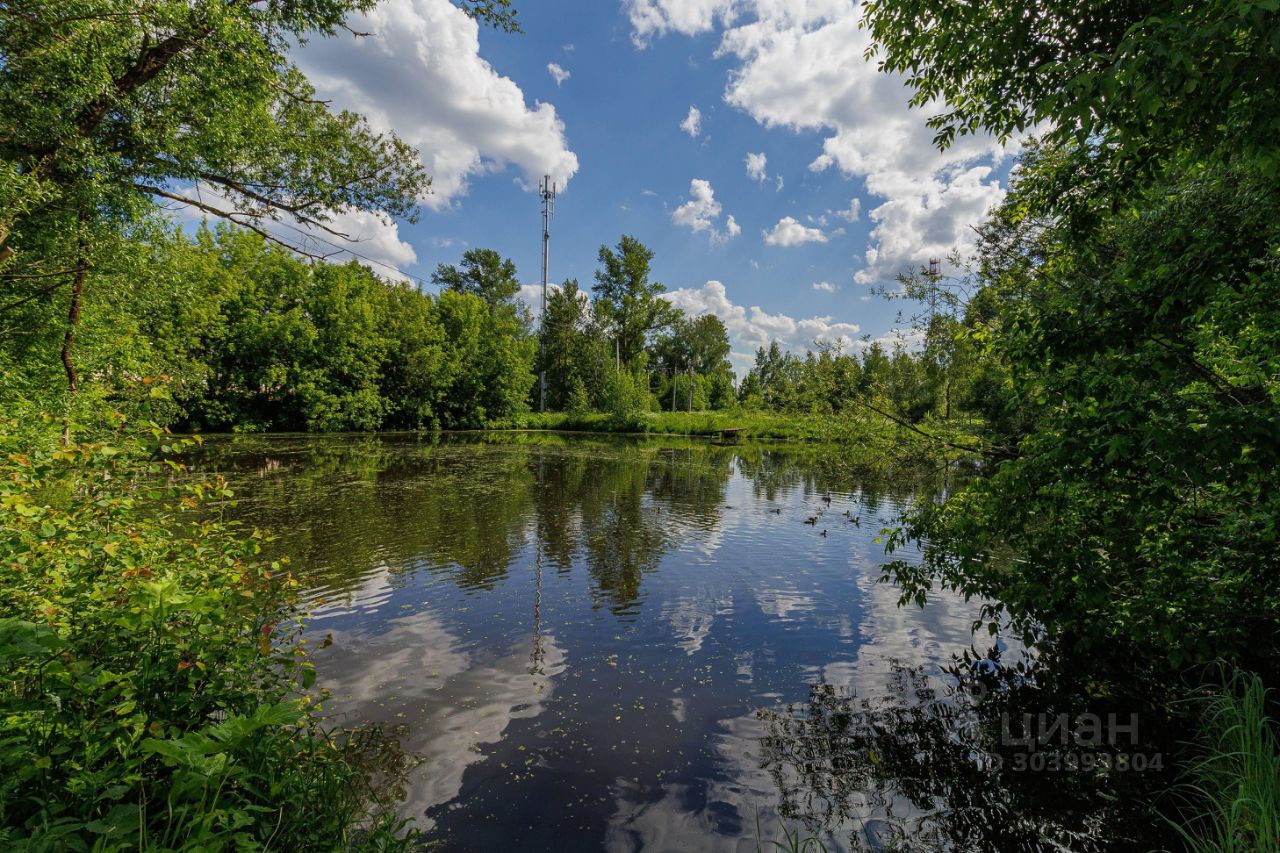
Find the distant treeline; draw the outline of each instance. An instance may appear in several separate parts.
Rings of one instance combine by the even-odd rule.
[[[549,410],[632,415],[648,411],[749,409],[801,414],[844,412],[872,398],[912,421],[946,408],[947,370],[933,353],[869,345],[859,356],[824,341],[803,357],[784,352],[776,342],[758,351],[755,366],[738,386],[729,362],[730,342],[725,324],[713,315],[688,317],[663,297],[664,286],[649,279],[652,252],[631,236],[599,251],[600,268],[590,293],[573,280],[550,290],[545,321],[539,324],[522,301],[515,265],[490,249],[469,249],[458,265],[440,265],[433,275],[439,294],[381,277],[365,265],[311,261],[244,229],[222,225],[190,235],[157,225],[137,233],[94,273],[105,284],[89,292],[76,346],[77,377],[92,391],[124,405],[150,389],[149,408],[175,427],[201,431],[339,431],[396,429],[479,428],[541,407],[540,373],[545,372]],[[65,386],[65,366],[56,359],[65,321],[48,303],[32,301],[12,313],[30,333],[3,340],[10,351],[1,381],[14,398],[57,400]]]

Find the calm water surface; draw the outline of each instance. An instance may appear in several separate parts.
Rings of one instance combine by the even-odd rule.
[[[971,646],[984,654],[994,641],[970,634],[978,605],[940,594],[924,608],[899,608],[896,588],[876,581],[887,558],[875,537],[916,494],[939,483],[904,473],[876,473],[835,462],[829,452],[540,435],[509,437],[273,437],[211,442],[205,462],[232,475],[240,501],[233,514],[278,534],[314,610],[307,634],[335,722],[379,725],[398,734],[402,749],[419,758],[405,786],[403,811],[450,850],[752,850],[789,832],[820,839],[829,849],[1093,849],[1107,815],[1074,813],[1069,790],[1051,777],[1011,795],[971,741],[980,738],[947,670]]]

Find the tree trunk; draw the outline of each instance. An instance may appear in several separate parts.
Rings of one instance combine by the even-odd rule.
[[[82,262],[77,271],[72,290],[71,303],[68,315],[68,327],[65,334],[61,353],[61,357],[68,380],[68,391],[73,394],[78,391],[78,374],[73,361],[73,349],[76,338],[77,329],[81,314],[82,298],[85,280],[87,276],[87,264]]]
[[[88,269],[87,261],[82,261],[76,273],[72,289],[71,303],[68,315],[68,324],[61,351],[61,358],[68,381],[69,401],[78,391],[78,374],[74,363],[73,352],[76,335],[81,313],[83,291]],[[64,445],[70,444],[70,419],[64,422],[63,439]]]

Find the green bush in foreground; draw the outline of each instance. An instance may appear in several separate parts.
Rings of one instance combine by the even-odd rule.
[[[369,739],[338,741],[319,727],[315,705],[298,690],[315,680],[295,626],[288,573],[258,561],[260,534],[239,538],[225,525],[208,521],[201,502],[231,495],[221,479],[197,480],[165,456],[181,445],[156,428],[151,439],[132,438],[117,430],[111,443],[92,441],[60,447],[18,437],[15,423],[0,421],[0,773],[0,846],[11,850],[348,849],[369,845],[384,849],[402,844],[392,818],[370,815],[375,798],[362,763]],[[166,467],[174,478],[163,486]]]

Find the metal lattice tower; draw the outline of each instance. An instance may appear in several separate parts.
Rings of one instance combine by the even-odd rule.
[[[937,258],[931,258],[929,262],[929,294],[930,322],[931,326],[936,317],[937,301],[937,291],[941,277],[940,262]]]
[[[540,184],[539,190],[542,203],[543,234],[542,277],[542,312],[539,319],[542,324],[546,323],[547,293],[549,266],[550,220],[554,215],[557,190],[549,175],[544,177]],[[544,359],[540,376],[540,411],[546,412],[547,379]]]

